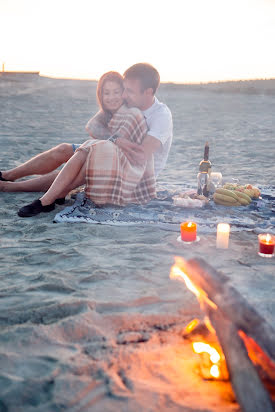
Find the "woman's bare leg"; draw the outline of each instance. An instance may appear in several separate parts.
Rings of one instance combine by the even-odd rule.
[[[76,178],[70,184],[63,192],[60,192],[59,197],[62,198],[66,197],[69,192],[76,188],[85,184],[86,178],[86,170],[87,158],[86,160],[78,174]]]
[[[73,148],[71,144],[67,143],[63,143],[49,150],[39,154],[16,168],[10,169],[6,171],[2,171],[2,176],[4,179],[13,181],[20,178],[27,176],[36,175],[43,175],[51,172],[61,165],[69,160],[73,155]]]
[[[54,172],[41,176],[27,180],[23,181],[15,182],[10,182],[0,181],[0,192],[46,192],[50,187],[60,171],[54,171]]]
[[[77,151],[65,165],[58,175],[49,189],[40,199],[42,205],[45,206],[52,204],[57,198],[63,197],[73,188],[78,186],[72,187],[72,182],[75,186],[76,182],[81,181],[80,185],[84,183],[85,179],[85,170],[84,168],[88,154],[88,152],[81,150],[82,151]],[[79,177],[78,175],[81,173]]]

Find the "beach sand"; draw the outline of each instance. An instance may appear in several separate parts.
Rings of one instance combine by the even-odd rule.
[[[200,234],[201,241],[188,246],[177,242],[178,233],[162,230],[156,227],[123,227],[95,225],[51,223],[55,215],[63,206],[58,206],[54,212],[23,220],[16,215],[17,209],[39,195],[25,193],[1,193],[1,253],[0,410],[16,412],[49,411],[117,411],[228,412],[240,410],[229,382],[205,381],[197,372],[198,357],[192,351],[190,342],[181,335],[183,330],[194,317],[203,320],[204,316],[194,295],[181,283],[168,279],[176,255],[188,259],[199,256],[230,277],[230,282],[275,329],[274,260],[258,257],[257,233],[253,231],[232,231],[228,250],[215,249],[216,233]],[[188,182],[195,187],[198,164],[202,157],[204,142],[209,141],[213,171],[221,171],[225,177],[239,178],[241,182],[257,185],[274,185],[274,161],[275,99],[273,93],[252,93],[223,91],[214,94],[211,90],[188,90],[184,86],[162,85],[158,97],[168,104],[174,115],[174,142],[167,168],[160,177],[162,182]],[[81,142],[86,140],[85,123],[96,110],[94,82],[40,78],[32,82],[0,82],[1,126],[0,136],[2,151],[0,171],[17,165],[28,158],[61,142]]]

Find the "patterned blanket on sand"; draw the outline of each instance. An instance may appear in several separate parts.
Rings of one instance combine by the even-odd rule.
[[[56,214],[54,222],[86,223],[112,225],[147,225],[153,224],[162,229],[178,232],[180,223],[184,221],[195,221],[198,225],[198,231],[202,233],[216,232],[216,225],[220,222],[230,223],[232,231],[252,230],[257,233],[266,232],[275,233],[275,186],[260,186],[261,193],[261,197],[252,201],[249,206],[231,207],[226,207],[218,205],[211,201],[201,208],[193,208],[176,206],[173,201],[173,197],[193,188],[187,185],[164,184],[157,187],[157,198],[144,205],[130,205],[123,207],[109,205],[97,207],[90,199],[86,198],[84,192],[78,193],[74,203]]]

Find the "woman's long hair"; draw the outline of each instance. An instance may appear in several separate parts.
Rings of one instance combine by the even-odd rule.
[[[109,81],[116,82],[121,88],[123,91],[123,79],[122,75],[117,72],[113,71],[111,71],[102,75],[98,82],[96,96],[97,94],[97,100],[100,107],[102,111],[106,113],[107,111],[104,106],[103,101],[103,89],[106,82]]]

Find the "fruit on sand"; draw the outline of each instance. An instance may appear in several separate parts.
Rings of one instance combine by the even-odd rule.
[[[223,188],[220,188],[216,189],[215,193],[218,194],[224,195],[234,199],[238,201],[238,197],[236,193],[235,192],[235,191]]]
[[[237,190],[235,192],[238,197],[239,201],[243,200],[247,202],[246,204],[252,203],[251,202],[252,200],[250,199],[252,198],[245,193]]]
[[[223,187],[224,189],[231,190],[235,192],[237,191],[240,192],[244,193],[252,199],[253,198],[259,198],[260,194],[261,194],[259,189],[256,187],[249,184],[245,185],[240,185],[236,184],[226,183]]]
[[[240,206],[241,204],[238,200],[231,196],[228,196],[224,194],[218,193],[215,192],[213,198],[214,198],[214,202],[217,204],[225,206]]]

